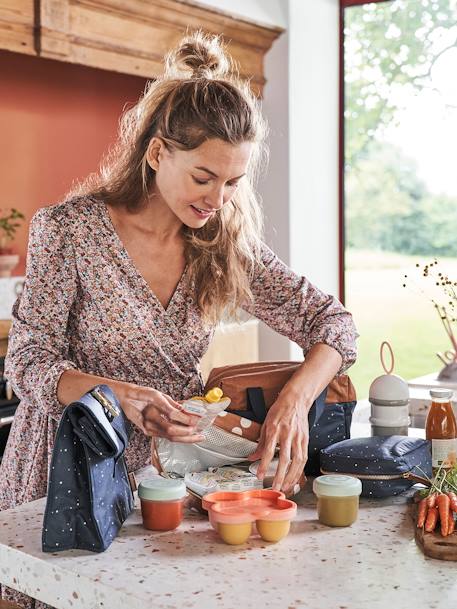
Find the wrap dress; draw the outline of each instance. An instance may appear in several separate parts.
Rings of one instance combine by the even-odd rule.
[[[215,329],[203,323],[193,296],[195,290],[185,270],[166,309],[162,305],[133,263],[115,230],[104,201],[85,196],[72,198],[37,211],[31,222],[24,289],[13,307],[13,321],[4,371],[20,400],[0,470],[0,511],[44,496],[54,437],[63,408],[57,399],[57,385],[62,372],[70,369],[153,387],[178,400],[200,393],[204,385],[198,365],[209,345]],[[245,310],[300,346],[305,354],[315,343],[327,343],[342,355],[341,373],[354,362],[356,333],[351,315],[336,298],[326,294],[287,267],[267,246],[262,245],[262,264],[254,271],[251,285],[254,301],[244,306]],[[136,470],[150,462],[150,440],[135,427],[125,456],[129,470]]]

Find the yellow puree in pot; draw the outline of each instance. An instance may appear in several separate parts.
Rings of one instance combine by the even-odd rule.
[[[250,536],[252,528],[252,522],[246,523],[238,523],[234,524],[224,523],[217,523],[217,529],[219,534],[226,543],[232,545],[238,545],[244,543]],[[264,541],[277,542],[287,535],[290,529],[290,520],[280,521],[257,520],[256,523],[257,530]]]
[[[317,505],[319,521],[323,524],[330,526],[341,527],[350,525],[357,520],[359,501],[359,495],[354,496],[343,497],[333,496],[319,496]]]

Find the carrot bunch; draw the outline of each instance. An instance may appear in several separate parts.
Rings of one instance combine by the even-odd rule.
[[[457,514],[457,468],[448,471],[439,469],[434,479],[430,481],[430,488],[420,492],[423,496],[419,503],[417,523],[418,528],[424,527],[426,532],[433,532],[436,528],[439,521],[440,525],[441,536],[445,537],[453,533],[455,529],[455,518]]]

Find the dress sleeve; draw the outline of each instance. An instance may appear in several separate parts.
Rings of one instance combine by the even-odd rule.
[[[57,386],[60,376],[65,370],[77,367],[75,363],[69,360],[67,334],[69,312],[75,297],[77,285],[77,275],[73,248],[69,234],[60,218],[55,218],[49,208],[43,208],[36,213],[31,221],[27,259],[26,277],[23,291],[13,306],[13,322],[9,337],[8,348],[5,364],[5,373],[18,397],[30,401],[53,418],[59,419],[64,408],[57,399]]]
[[[339,351],[343,361],[338,374],[341,374],[356,361],[356,339],[358,335],[351,315],[336,298],[321,291],[307,279],[296,274],[275,255],[267,246],[262,244],[262,264],[254,272],[251,285],[254,300],[243,307],[246,311],[265,322],[269,327],[298,344],[303,350],[305,356],[311,347],[318,343],[324,343]]]

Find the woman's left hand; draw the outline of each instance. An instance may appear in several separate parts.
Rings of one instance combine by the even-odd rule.
[[[302,396],[292,391],[283,390],[269,410],[262,428],[260,439],[256,450],[248,459],[253,461],[261,459],[257,472],[258,479],[263,479],[274,456],[277,445],[279,445],[279,463],[273,483],[273,488],[287,492],[291,491],[302,475],[308,456],[309,429],[308,420],[308,412],[311,405],[307,405]]]

